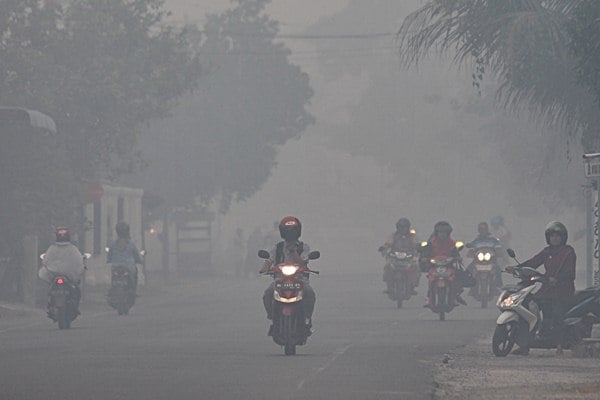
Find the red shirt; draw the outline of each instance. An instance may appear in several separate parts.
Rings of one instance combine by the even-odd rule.
[[[547,246],[539,253],[530,259],[521,264],[522,267],[526,267],[537,268],[543,264],[545,268],[547,277],[556,277],[557,281],[555,285],[548,284],[544,285],[538,294],[539,297],[547,299],[567,299],[573,296],[575,289],[574,285],[576,264],[576,257],[574,249],[568,244],[557,246]]]
[[[430,241],[432,247],[431,251],[431,255],[433,258],[440,257],[450,257],[456,255],[455,241],[449,237],[445,240],[440,240],[437,236],[433,236]]]

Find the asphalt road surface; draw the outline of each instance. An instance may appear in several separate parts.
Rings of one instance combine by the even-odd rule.
[[[0,398],[4,400],[44,399],[79,400],[106,399],[148,400],[211,399],[357,399],[430,399],[433,391],[432,374],[449,350],[477,340],[493,331],[497,311],[492,304],[487,310],[479,309],[469,297],[470,306],[457,308],[442,323],[431,311],[423,308],[425,278],[417,296],[410,299],[400,310],[381,293],[380,270],[369,274],[329,275],[324,272],[310,279],[317,294],[317,305],[314,317],[315,332],[306,345],[297,348],[297,356],[284,356],[282,348],[266,336],[268,328],[261,300],[263,290],[270,282],[268,277],[254,277],[244,280],[229,278],[213,278],[165,287],[142,288],[137,304],[128,316],[120,317],[103,303],[82,304],[82,315],[73,324],[71,329],[62,331],[41,313],[0,322]]]

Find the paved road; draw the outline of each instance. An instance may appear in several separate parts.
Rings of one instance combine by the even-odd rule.
[[[283,351],[266,336],[267,326],[260,298],[269,278],[253,278],[243,282],[220,278],[199,282],[188,282],[176,287],[145,289],[131,315],[123,317],[101,305],[83,307],[83,313],[70,330],[60,331],[42,315],[17,318],[0,323],[0,388],[3,399],[126,399],[130,400],[179,399],[427,399],[431,398],[434,369],[449,350],[480,338],[493,329],[496,312],[493,308],[485,310],[472,306],[455,310],[441,323],[431,311],[422,308],[423,296],[413,297],[401,311],[381,294],[382,285],[377,274],[360,274],[313,277],[313,286],[317,293],[317,310],[314,317],[316,332],[307,345],[299,348],[297,356],[284,356]]]

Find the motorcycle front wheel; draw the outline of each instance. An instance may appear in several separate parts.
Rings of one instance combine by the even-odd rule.
[[[445,314],[447,306],[447,288],[445,287],[438,287],[436,291],[436,295],[437,299],[436,298],[437,305],[439,312],[438,311],[440,321],[445,321]]]
[[[405,295],[405,291],[404,288],[405,284],[403,280],[397,278],[395,287],[396,286],[395,290],[396,296],[397,308],[402,308]]]
[[[294,317],[285,315],[283,318],[283,336],[285,341],[284,350],[285,355],[296,355],[296,346],[294,340]]]
[[[492,340],[492,349],[494,354],[498,357],[504,357],[510,353],[516,341],[518,333],[518,325],[516,321],[512,321],[505,324],[499,325],[496,326]]]

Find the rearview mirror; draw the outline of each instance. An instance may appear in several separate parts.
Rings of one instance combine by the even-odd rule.
[[[259,250],[258,253],[258,257],[264,259],[270,259],[270,255],[268,251],[264,250]]]
[[[311,260],[315,260],[320,258],[320,252],[318,251],[311,251],[308,256],[308,259]]]
[[[511,258],[515,258],[516,255],[513,249],[509,248],[506,250],[508,254]]]

